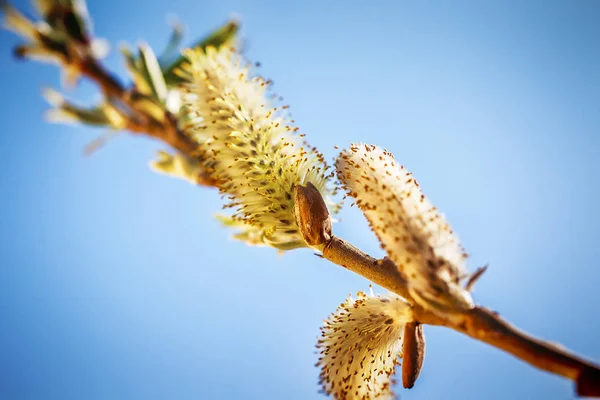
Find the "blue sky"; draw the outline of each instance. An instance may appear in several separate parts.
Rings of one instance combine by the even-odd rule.
[[[189,41],[206,33],[234,14],[241,16],[248,57],[262,63],[261,73],[272,79],[308,140],[332,159],[334,147],[362,140],[388,148],[416,176],[427,195],[446,215],[471,255],[470,269],[489,263],[490,267],[475,289],[475,298],[524,329],[598,361],[600,357],[600,291],[599,213],[600,137],[600,3],[593,1],[531,1],[379,2],[337,1],[323,2],[103,0],[89,2],[98,35],[114,43],[144,40],[161,50],[170,31],[164,17],[172,12],[187,24]],[[47,106],[39,95],[41,86],[58,87],[59,75],[54,67],[14,61],[9,54],[19,39],[0,31],[0,85],[2,89],[0,161],[0,399],[65,399],[320,398],[314,347],[321,323],[349,293],[367,289],[369,282],[302,249],[279,256],[273,249],[251,248],[234,241],[213,217],[222,204],[217,193],[151,173],[146,165],[162,144],[123,134],[89,158],[81,149],[101,132],[91,129],[46,124],[42,116]],[[445,329],[426,327],[427,351],[423,372],[414,390],[398,390],[402,399],[467,399],[574,398],[570,381],[541,372],[506,354]],[[346,207],[333,231],[374,256],[383,255],[358,209]],[[88,103],[96,97],[90,84],[86,84],[69,94]],[[113,51],[106,62],[124,77],[118,53]],[[31,11],[30,5],[20,0],[17,7]]]

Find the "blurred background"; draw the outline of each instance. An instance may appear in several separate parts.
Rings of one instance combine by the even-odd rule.
[[[490,267],[476,287],[475,298],[524,329],[595,360],[600,361],[600,259],[598,206],[600,163],[600,3],[596,1],[409,2],[307,1],[302,2],[157,0],[88,1],[97,36],[107,38],[114,46],[106,64],[124,78],[125,72],[115,44],[145,40],[158,51],[165,46],[170,29],[164,16],[174,13],[187,25],[187,43],[210,32],[234,14],[241,17],[247,57],[262,64],[260,73],[272,80],[307,139],[331,160],[338,152],[333,147],[361,140],[388,148],[415,175],[427,195],[446,215],[471,255],[470,270],[488,263]],[[274,249],[252,248],[235,242],[213,217],[223,203],[215,191],[151,173],[146,165],[162,144],[124,134],[87,158],[82,148],[102,132],[88,128],[47,124],[42,115],[48,107],[40,95],[41,86],[59,87],[60,78],[56,67],[13,60],[11,50],[20,40],[7,31],[0,31],[0,71],[1,105],[0,162],[0,399],[319,399],[315,346],[321,323],[349,293],[367,289],[369,282],[302,249],[279,256]],[[443,328],[426,327],[427,351],[424,368],[414,390],[397,389],[401,399],[572,399],[574,390],[570,381],[536,370],[509,355]],[[384,255],[359,210],[345,206],[333,231],[375,257]],[[85,82],[69,94],[87,103],[98,97],[93,86]],[[31,4],[21,0],[12,4],[31,14]]]

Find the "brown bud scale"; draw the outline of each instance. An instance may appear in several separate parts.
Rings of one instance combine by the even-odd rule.
[[[404,328],[402,366],[402,382],[404,388],[412,388],[414,385],[420,373],[423,364],[425,353],[425,339],[423,331],[423,326],[417,322],[408,322]]]
[[[306,186],[296,185],[294,189],[294,213],[301,235],[308,245],[313,246],[323,245],[330,240],[332,232],[332,227],[329,213],[323,198],[318,189],[309,181]]]

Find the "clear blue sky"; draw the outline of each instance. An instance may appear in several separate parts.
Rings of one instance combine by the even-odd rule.
[[[363,140],[386,147],[415,174],[432,201],[445,213],[471,255],[470,269],[489,263],[490,267],[476,288],[476,301],[495,309],[522,328],[600,361],[600,260],[598,199],[600,195],[600,1],[527,1],[269,2],[173,0],[102,1],[89,3],[97,33],[113,42],[144,39],[160,50],[168,37],[167,13],[176,13],[188,26],[188,40],[204,34],[236,12],[242,19],[250,59],[262,62],[262,73],[273,80],[309,141],[332,159],[335,146]],[[250,248],[232,241],[213,216],[222,204],[217,193],[151,173],[146,164],[161,144],[124,134],[91,157],[83,157],[82,148],[101,132],[95,130],[46,124],[41,116],[47,107],[39,95],[41,86],[58,86],[59,76],[55,67],[13,61],[9,53],[18,39],[3,30],[0,34],[1,135],[0,142],[0,399],[306,399],[319,398],[314,348],[320,324],[350,292],[367,289],[369,282],[302,249],[280,256],[272,249]],[[398,390],[402,399],[573,399],[572,383],[537,370],[504,353],[445,329],[426,327],[427,354],[422,374],[414,390]],[[334,232],[375,256],[383,255],[356,208],[345,208]],[[87,84],[72,94],[90,103],[95,95]],[[107,60],[122,75],[123,69],[116,51]],[[22,0],[19,8],[32,9]]]

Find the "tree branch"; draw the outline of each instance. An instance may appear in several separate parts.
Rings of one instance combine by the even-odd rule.
[[[496,312],[478,306],[451,319],[444,319],[415,304],[414,313],[416,320],[420,323],[447,327],[505,351],[537,368],[568,378],[576,383],[577,393],[581,396],[600,396],[600,366],[574,355],[554,344],[537,339],[518,329],[501,318]],[[379,285],[405,298],[410,298],[406,281],[394,263],[388,259],[378,260],[370,256],[338,237],[332,237],[323,249],[323,257],[330,261],[358,274]]]

